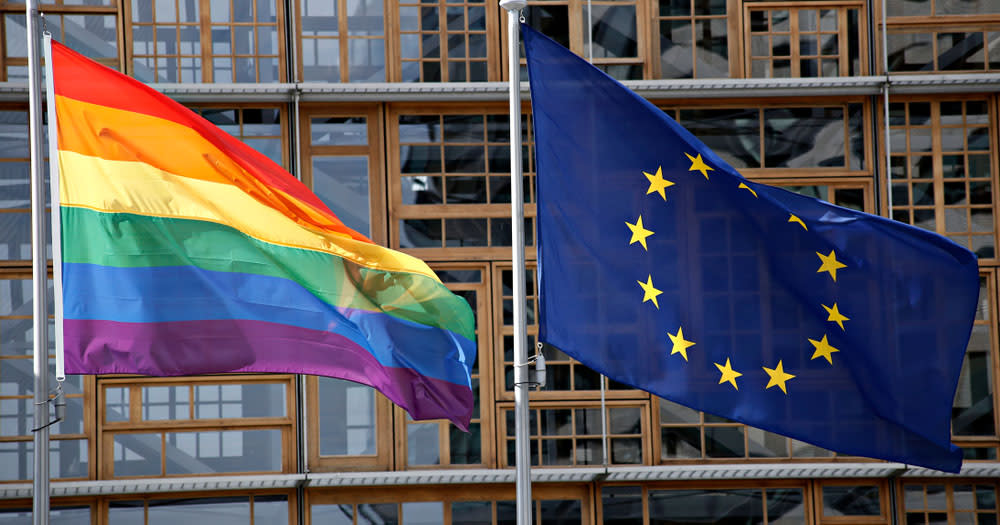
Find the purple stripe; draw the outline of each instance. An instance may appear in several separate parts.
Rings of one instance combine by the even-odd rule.
[[[415,420],[446,418],[467,431],[474,395],[469,387],[424,376],[409,368],[384,367],[371,354],[346,337],[328,332],[260,321],[240,320],[213,320],[152,323],[124,323],[112,321],[66,319],[64,325],[65,369],[70,374],[137,374],[153,376],[171,376],[242,372],[297,373],[340,378],[371,386],[408,411]]]

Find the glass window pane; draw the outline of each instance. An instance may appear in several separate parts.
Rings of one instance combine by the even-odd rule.
[[[492,508],[492,503],[488,501],[465,501],[451,503],[452,525],[493,525]]]
[[[313,523],[321,523],[325,525],[354,525],[353,516],[353,505],[349,504],[312,504],[309,509],[311,521]]]
[[[196,385],[194,402],[195,418],[200,419],[262,417],[286,417],[286,385],[271,383],[252,383],[250,384]]]
[[[760,114],[758,109],[684,109],[679,112],[679,123],[704,142],[736,169],[761,167],[760,148]]]
[[[764,167],[785,167],[790,168],[846,166],[845,127],[844,110],[838,107],[815,107],[811,108],[769,108],[764,110]],[[811,137],[807,142],[802,139],[807,136]]]
[[[594,38],[593,53],[594,58],[630,58],[638,56],[636,17],[636,9],[634,5],[593,5],[590,15],[590,19]],[[584,32],[584,47],[587,48],[589,34]],[[587,14],[584,9],[584,24],[586,24]]]
[[[276,429],[262,430],[188,432],[169,433],[166,436],[166,474],[200,474],[226,472],[280,472],[282,465],[281,457],[282,445],[281,431]]]
[[[347,226],[366,236],[371,235],[368,171],[368,158],[364,156],[312,156],[313,191]]]
[[[648,509],[651,525],[664,525],[676,523],[717,523],[722,522],[763,523],[762,491],[758,489],[737,489],[735,490],[650,490],[648,497]]]
[[[190,386],[142,387],[143,420],[149,421],[162,420],[190,419]]]
[[[411,465],[433,465],[440,464],[439,424],[434,423],[421,424],[410,422],[407,425],[407,462]]]
[[[542,500],[540,503],[540,522],[547,525],[551,524],[560,525],[583,524],[581,500]]]
[[[160,433],[152,434],[125,433],[113,435],[113,449],[114,477],[139,476],[154,476],[161,475],[161,441],[162,437]]]
[[[444,523],[444,515],[443,504],[440,502],[404,502],[402,505],[402,516],[403,520],[406,525],[438,525]]]
[[[344,380],[322,377],[318,377],[318,385],[320,442],[319,448],[320,456],[371,455],[376,453],[376,427],[374,390],[369,387]]]
[[[179,499],[173,500],[151,500],[148,504],[148,525],[173,525],[179,523],[211,523],[215,525],[244,525],[250,522],[250,503],[248,497],[228,497],[220,498]]]
[[[109,524],[114,525],[145,525],[145,503],[141,500],[131,500],[127,501],[115,500],[109,501]]]
[[[284,495],[253,496],[253,513],[254,523],[263,524],[286,524],[288,521],[289,508],[288,503],[288,497]]]

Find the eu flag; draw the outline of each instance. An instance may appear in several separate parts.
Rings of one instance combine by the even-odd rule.
[[[934,233],[749,181],[659,109],[547,37],[522,24],[530,83],[537,155],[537,211],[541,337],[598,372],[678,403],[846,454],[886,459],[957,473],[963,455],[950,441],[951,408],[979,294],[977,258],[971,252]]]

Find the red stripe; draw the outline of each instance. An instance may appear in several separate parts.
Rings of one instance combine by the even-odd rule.
[[[188,109],[146,85],[120,73],[90,60],[53,40],[52,47],[55,94],[80,101],[156,117],[175,122],[194,130],[228,156],[248,173],[266,185],[329,218],[321,224],[303,217],[309,222],[323,229],[346,234],[358,240],[371,242],[367,237],[345,226],[321,200],[300,182],[267,157],[228,134]],[[164,137],[164,147],[169,147],[169,137]]]

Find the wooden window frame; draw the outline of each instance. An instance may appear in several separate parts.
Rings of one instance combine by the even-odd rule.
[[[51,434],[50,441],[84,441],[87,445],[87,475],[83,477],[63,478],[52,478],[59,480],[92,480],[97,478],[98,471],[97,460],[97,448],[94,444],[97,431],[96,410],[95,403],[96,381],[95,376],[83,376],[82,381],[83,391],[82,395],[72,395],[82,399],[83,421],[82,419],[83,432],[78,434]],[[22,280],[30,282],[32,278],[31,272],[18,268],[0,267],[0,280]],[[32,443],[34,438],[32,434],[13,436],[0,436],[0,443]],[[32,360],[31,356],[26,357],[2,356],[0,360],[14,358]],[[18,396],[13,399],[33,399],[33,397],[22,397]],[[31,480],[14,480],[9,483],[18,483]],[[52,280],[51,271],[51,261],[48,278]],[[53,362],[53,357],[50,353],[49,362]],[[8,482],[0,482],[1,486]]]
[[[350,74],[349,44],[350,40],[380,40],[374,37],[350,37],[348,29],[347,0],[329,0],[336,4],[337,20],[337,36],[318,39],[336,40],[338,44],[338,54],[340,83],[351,83]],[[384,50],[383,58],[385,70],[385,82],[394,81],[396,77],[392,77],[390,39],[397,38],[398,26],[395,22],[394,16],[397,3],[392,1],[378,0],[383,2],[383,34],[381,38]],[[302,32],[302,0],[295,0],[291,3],[295,24],[294,44],[296,52],[295,77],[297,81],[305,81],[303,55],[304,40]]]
[[[215,23],[211,18],[211,0],[197,0],[199,7],[199,18],[197,24],[185,24],[198,27],[200,34],[200,52],[197,56],[201,62],[201,84],[210,84],[215,82],[214,77],[215,71],[212,62],[213,57],[223,55],[213,55],[212,50],[211,28]],[[277,43],[278,77],[275,82],[267,82],[263,85],[287,82],[287,65],[288,55],[286,45],[286,22],[287,18],[284,7],[285,1],[273,0],[275,4]],[[134,49],[132,7],[131,2],[122,0],[119,18],[123,28],[124,46],[118,51],[126,67],[122,70],[134,77]],[[230,21],[225,24],[229,28],[248,24],[255,28],[271,24],[245,23],[238,23]],[[183,78],[178,70],[179,83],[193,83]],[[176,57],[189,56],[191,55],[161,55],[165,57]],[[254,85],[260,82],[241,82],[240,84]],[[255,40],[258,44],[258,31],[254,30]],[[219,83],[230,84],[234,83],[231,79]],[[184,26],[181,22],[174,22],[178,28]],[[160,59],[160,54],[147,55]],[[144,24],[154,28],[156,23]],[[151,84],[160,83],[157,78]],[[235,58],[235,52],[229,55]],[[258,55],[252,55],[256,59]]]
[[[948,523],[956,523],[954,501],[954,487],[962,485],[992,485],[996,491],[1000,493],[1000,486],[996,479],[980,478],[945,479],[939,478],[909,478],[901,479],[897,478],[893,481],[896,487],[896,493],[900,496],[896,497],[896,508],[893,509],[900,523],[907,523],[906,518],[907,510],[905,506],[905,487],[915,485],[921,486],[925,495],[927,486],[940,486],[945,488],[946,509],[941,510],[933,509],[936,513],[947,513]],[[912,509],[916,512],[930,512],[932,509],[920,508],[922,509]],[[994,512],[1000,515],[1000,509],[994,508]]]
[[[651,46],[649,65],[651,70],[650,79],[663,79],[662,71],[659,24],[663,21],[678,21],[686,19],[693,25],[695,22],[716,19],[725,19],[729,38],[727,39],[729,70],[729,78],[738,78],[743,76],[744,66],[744,55],[741,51],[741,41],[739,37],[742,27],[743,11],[740,7],[740,0],[726,0],[726,15],[677,15],[663,16],[659,14],[658,5],[659,0],[652,0],[650,4],[650,14],[653,19],[649,29],[651,35],[650,42]],[[696,38],[692,43],[692,79],[706,78],[698,76],[698,42]]]
[[[845,165],[841,167],[824,167],[816,166],[800,168],[766,167],[735,168],[745,177],[767,183],[767,179],[778,178],[810,178],[873,177],[873,173],[872,108],[867,97],[847,96],[834,99],[828,98],[813,98],[805,99],[768,97],[757,99],[726,99],[714,100],[702,99],[674,101],[670,100],[651,100],[651,102],[673,119],[682,110],[703,110],[732,109],[755,110],[758,114],[758,151],[761,155],[761,164],[766,156],[765,141],[766,141],[764,111],[774,109],[831,108],[841,108],[844,112],[844,151]],[[851,160],[854,155],[850,148],[851,131],[849,110],[851,105],[861,105],[862,115],[861,127],[864,144],[863,161],[864,169],[851,169]],[[680,126],[687,126],[683,120],[678,120]]]
[[[54,510],[60,507],[89,507],[90,511],[90,524],[95,525],[107,522],[99,519],[100,505],[98,501],[91,497],[77,496],[58,498],[53,496],[50,500],[50,509]],[[16,509],[24,509],[30,512],[33,506],[33,501],[30,499],[23,499],[19,500],[6,500],[0,501],[0,513]]]
[[[99,417],[97,423],[99,439],[94,449],[100,448],[100,463],[98,473],[100,479],[128,479],[214,476],[291,473],[296,471],[297,430],[296,415],[296,392],[294,376],[285,374],[254,375],[248,374],[171,377],[102,376],[99,382]],[[217,472],[194,474],[166,474],[165,467],[166,455],[161,447],[161,474],[148,476],[114,476],[114,436],[121,434],[161,434],[161,443],[165,443],[165,435],[174,432],[215,432],[240,430],[277,430],[281,433],[282,449],[280,454],[281,468],[279,472],[270,471],[258,472],[253,471],[228,473]],[[201,385],[224,385],[228,383],[233,385],[256,384],[284,384],[286,393],[284,417],[231,418],[203,419],[196,418],[146,421],[142,420],[142,407],[141,394],[143,387],[170,386],[195,387]],[[112,422],[105,420],[106,389],[124,387],[129,389],[129,420]],[[194,400],[192,395],[188,402],[193,412]]]
[[[469,82],[469,80],[451,81],[448,77],[448,34],[466,34],[466,65],[467,73],[469,61],[467,45],[469,30],[459,31],[448,30],[446,11],[448,7],[464,7],[476,4],[467,0],[459,0],[460,3],[451,3],[444,0],[407,0],[409,6],[438,8],[438,30],[414,30],[406,34],[437,34],[439,41],[439,56],[436,61],[440,68],[440,80],[436,81],[419,80],[415,83],[430,82]],[[485,34],[487,49],[485,60],[487,71],[487,81],[502,81],[501,71],[505,71],[505,62],[500,62],[501,54],[495,43],[507,32],[501,30],[505,27],[506,15],[494,5],[488,2],[481,4],[485,11]],[[426,62],[434,62],[433,58],[408,59],[404,62],[402,49],[402,25],[399,18],[401,6],[399,1],[390,1],[391,9],[386,9],[387,31],[390,31],[389,17],[391,16],[392,37],[391,46],[388,37],[386,42],[387,56],[387,78],[391,78],[393,82],[403,82],[402,71],[405,62],[413,62],[419,64]],[[388,63],[392,64],[390,77]],[[468,19],[465,17],[465,26],[468,27]]]
[[[1000,323],[997,316],[998,298],[998,275],[1000,268],[992,267],[980,267],[980,276],[986,280],[986,291],[989,310],[989,318],[981,322],[977,319],[974,323],[978,325],[985,325],[989,327],[991,344],[990,353],[990,360],[992,381],[994,432],[994,436],[956,436],[952,433],[952,441],[955,446],[973,448],[993,448],[995,455],[1000,447],[1000,394],[1000,373],[1000,354],[998,340],[1000,336]]]
[[[376,104],[351,105],[345,104],[303,105],[300,110],[298,126],[300,130],[300,160],[299,174],[301,181],[312,190],[312,156],[368,156],[368,164],[370,238],[376,243],[384,246],[388,245],[386,217],[392,214],[386,203],[386,165],[383,158],[385,130],[383,106]],[[368,145],[311,145],[311,119],[322,117],[365,117],[368,135]]]
[[[988,110],[987,128],[990,134],[989,151],[982,151],[965,149],[964,154],[975,151],[981,154],[988,154],[990,159],[991,203],[993,218],[994,258],[979,258],[979,266],[991,266],[1000,264],[1000,227],[998,227],[998,217],[1000,211],[1000,181],[997,176],[1000,169],[1000,150],[995,143],[1000,135],[1000,126],[998,120],[997,99],[995,95],[969,94],[953,94],[946,97],[908,96],[894,96],[889,104],[904,103],[928,103],[931,107],[930,128],[932,144],[930,151],[923,155],[931,157],[933,165],[932,177],[928,181],[934,184],[935,202],[933,206],[936,224],[935,231],[943,235],[945,230],[944,180],[942,158],[945,154],[942,149],[941,140],[940,105],[944,102],[967,102],[986,101]],[[880,193],[882,209],[888,210],[888,193],[891,189],[890,184],[883,184]],[[879,100],[877,121],[880,131],[885,129],[884,103]],[[886,138],[883,131],[877,139],[881,151],[886,152]],[[886,159],[883,153],[878,160],[882,173],[887,173]],[[892,183],[909,184],[913,179],[909,177],[905,179],[892,179]],[[894,128],[909,130],[910,126],[905,124]],[[912,200],[906,206],[906,210],[913,210]],[[893,157],[903,156],[897,151],[892,151]],[[970,180],[968,176],[956,180]]]
[[[516,491],[514,484],[423,485],[404,487],[339,487],[335,489],[310,489],[305,492],[306,508],[305,525],[312,524],[311,505],[350,504],[406,503],[417,502],[441,502],[443,506],[445,524],[451,524],[451,512],[450,503],[468,501],[515,501]],[[581,502],[582,525],[594,525],[601,522],[594,518],[593,494],[591,484],[583,483],[537,484],[532,487],[533,514],[539,519],[540,501],[548,500],[575,499]]]
[[[650,522],[649,507],[649,492],[661,490],[703,490],[707,491],[720,490],[749,490],[786,489],[801,489],[803,494],[803,501],[804,523],[808,525],[816,525],[810,503],[815,502],[813,484],[806,480],[799,480],[756,479],[740,481],[685,481],[635,482],[628,483],[622,482],[603,483],[599,482],[595,484],[594,493],[597,523],[603,522],[603,512],[602,489],[606,487],[640,487],[643,517],[642,524],[646,525]],[[762,497],[762,504],[766,510],[767,500]]]
[[[832,190],[845,189],[861,189],[863,193],[863,212],[871,214],[875,214],[875,204],[876,198],[873,187],[873,179],[870,177],[846,177],[834,179],[816,178],[774,178],[761,181],[772,186],[780,187],[803,186],[823,186]],[[749,177],[751,181],[757,179],[757,177]]]
[[[455,247],[434,247],[400,248],[400,221],[408,219],[438,219],[493,218],[508,219],[512,216],[510,203],[409,205],[402,204],[400,156],[399,117],[403,115],[429,116],[476,115],[508,115],[507,107],[496,103],[462,102],[449,104],[396,104],[389,106],[386,115],[386,155],[388,194],[388,228],[390,247],[425,260],[448,261],[510,260],[511,246]],[[525,202],[524,207],[524,218],[532,224],[536,215],[536,206],[534,202]],[[525,188],[526,192],[534,191],[534,171],[525,171],[524,176],[533,185]],[[525,256],[529,259],[535,259],[536,249],[533,244],[525,247]],[[523,114],[530,114],[530,106],[524,105]],[[530,140],[532,131],[528,130]]]
[[[754,77],[752,73],[753,60],[751,40],[753,34],[751,30],[751,11],[788,10],[789,16],[790,78],[830,78],[823,76],[821,71],[817,77],[801,77],[800,51],[801,33],[799,29],[798,10],[838,10],[838,24],[837,33],[838,39],[838,71],[837,76],[850,76],[849,35],[850,28],[847,22],[847,10],[858,9],[858,18],[859,66],[860,74],[869,71],[868,60],[868,34],[864,29],[868,27],[866,6],[864,1],[844,0],[845,1],[767,2],[747,2],[743,4],[743,41],[744,77],[749,78],[775,78],[771,76],[763,77]],[[768,55],[768,60],[773,61],[773,55]]]
[[[186,106],[200,116],[204,110],[233,110],[237,112],[241,134],[232,136],[243,143],[243,138],[253,138],[257,136],[243,134],[242,130],[244,126],[243,115],[244,110],[262,109],[267,110],[278,110],[279,116],[280,135],[282,159],[280,167],[286,171],[290,171],[289,164],[290,138],[288,122],[289,122],[287,105],[259,103],[246,103],[224,104],[214,102],[210,103],[196,103]]]
[[[41,2],[40,10],[49,15],[111,15],[115,17],[116,26],[115,30],[116,34],[117,55],[116,59],[101,59],[96,61],[106,66],[114,68],[120,71],[124,71],[124,44],[123,35],[124,21],[117,1],[111,0],[113,5],[107,6],[65,5],[62,0],[49,1]],[[0,81],[8,81],[7,66],[22,66],[27,67],[27,58],[8,58],[5,48],[0,55]],[[0,17],[10,14],[24,15],[24,3],[8,2],[0,2]],[[6,24],[0,22],[0,47],[5,47],[6,37],[5,30]],[[58,35],[53,35],[53,39],[58,40]]]
[[[150,501],[163,500],[176,500],[210,498],[243,497],[248,498],[262,496],[282,495],[288,497],[288,525],[294,525],[297,521],[298,498],[294,490],[284,490],[267,489],[258,491],[216,491],[202,492],[184,491],[186,492],[121,494],[93,499],[85,500],[96,504],[97,512],[92,512],[93,523],[98,524],[108,523],[110,516],[110,505],[115,502],[122,501],[143,501],[145,510],[148,506]],[[144,512],[143,523],[148,523],[148,512]],[[254,523],[253,510],[251,506],[251,516],[249,524]]]
[[[824,525],[830,524],[873,525],[888,524],[890,520],[889,507],[889,482],[885,479],[863,478],[859,479],[834,479],[816,480],[811,483],[813,487],[814,503],[811,507],[814,512],[813,523]],[[826,487],[837,487],[841,486],[874,486],[878,488],[880,515],[848,516],[827,516],[823,514],[825,507],[822,490]]]
[[[634,0],[636,9],[636,26],[637,58],[598,58],[591,63],[596,67],[615,65],[638,65],[642,71],[641,79],[656,79],[652,72],[654,67],[659,68],[659,56],[652,53],[653,49],[649,41],[658,35],[658,28],[654,32],[653,25],[655,11],[651,2],[647,0]],[[586,47],[584,22],[586,18],[587,0],[530,0],[527,6],[528,10],[534,5],[558,6],[567,5],[569,50],[586,60],[588,55]],[[504,30],[501,35],[501,57],[503,66],[508,64],[509,47],[507,34]],[[526,62],[524,58],[519,58],[522,68],[521,81],[527,80],[523,73]],[[509,73],[504,66],[501,80],[505,82],[509,81]],[[613,0],[600,0],[595,3],[613,5]],[[633,5],[629,3],[615,5]]]
[[[641,463],[629,464],[611,464],[611,446],[608,442],[608,457],[609,465],[628,467],[641,467],[656,464],[652,458],[653,444],[649,434],[653,428],[650,416],[650,400],[609,400],[605,402],[606,409],[619,408],[638,408],[640,412],[640,420],[641,430],[638,437],[642,442],[641,450],[643,457]],[[498,402],[496,406],[497,446],[498,468],[511,468],[515,466],[506,462],[507,441],[512,441],[508,436],[508,430],[513,436],[513,429],[507,428],[505,413],[514,409],[514,404],[510,402]],[[537,401],[531,403],[529,410],[559,410],[600,409],[602,404],[598,401],[574,400],[564,401]],[[546,436],[532,432],[533,428],[529,433],[529,447],[538,447],[541,441],[561,439],[578,439],[574,428],[572,435]],[[601,467],[600,461],[591,464],[569,465],[543,465],[539,456],[539,464],[534,464],[530,467],[540,469],[563,468]],[[608,430],[607,440],[617,437]],[[542,424],[536,420],[536,425]]]
[[[513,336],[513,325],[504,325],[503,304],[503,272],[513,271],[512,263],[497,262],[492,264],[492,276],[493,289],[491,294],[493,314],[493,346],[495,350],[493,363],[494,377],[494,394],[497,401],[514,401],[514,392],[506,390],[505,374],[508,364],[504,356],[504,338]],[[569,400],[574,401],[600,399],[600,388],[592,390],[529,390],[529,399],[533,401],[554,400]],[[651,396],[646,392],[636,389],[612,389],[607,376],[599,374],[606,387],[605,395],[606,399],[638,400],[648,400]],[[527,298],[532,300],[534,318],[539,320],[539,312],[536,262],[530,260],[526,262],[526,272],[531,273],[535,289],[535,294],[528,294]],[[529,345],[533,339],[537,341],[539,328],[537,322],[527,323],[526,333]],[[570,367],[587,366],[570,357]],[[529,356],[537,352],[536,348],[530,347],[526,349]],[[548,365],[551,374],[553,362]]]
[[[388,471],[393,463],[394,440],[392,418],[393,404],[381,393],[373,389],[375,414],[375,453],[370,455],[321,456],[319,447],[320,441],[319,406],[318,381],[317,376],[305,376],[306,382],[306,416],[305,420],[307,448],[307,464],[310,471],[321,472],[356,471]]]
[[[408,429],[407,413],[401,408],[395,405],[394,412],[395,452],[395,470],[411,470],[451,468],[461,469],[482,468],[496,468],[497,463],[494,445],[493,380],[494,376],[491,366],[493,362],[491,341],[492,315],[490,297],[492,291],[490,266],[485,263],[448,263],[438,264],[430,263],[433,271],[462,270],[479,270],[482,278],[479,283],[444,283],[452,291],[468,290],[477,292],[476,319],[478,375],[479,385],[479,418],[481,442],[481,462],[474,464],[451,464],[449,432],[452,423],[446,420],[437,420],[438,427],[440,463],[433,465],[411,465],[407,463]],[[419,424],[435,424],[428,422]]]
[[[778,461],[785,463],[824,463],[849,461],[854,462],[873,462],[878,461],[866,458],[840,455],[830,450],[830,456],[793,456],[793,438],[774,433],[785,438],[787,455],[781,456],[751,457],[750,453],[748,429],[765,430],[735,421],[721,422],[706,422],[704,412],[695,410],[699,415],[699,422],[667,424],[661,421],[660,412],[660,398],[654,396],[651,406],[652,420],[652,444],[654,452],[652,463],[659,465],[734,464],[771,463]],[[698,458],[664,459],[661,455],[662,439],[662,429],[674,427],[699,428],[701,445],[700,449],[702,456]],[[714,427],[742,428],[744,451],[744,457],[706,457],[706,440],[705,429]]]

